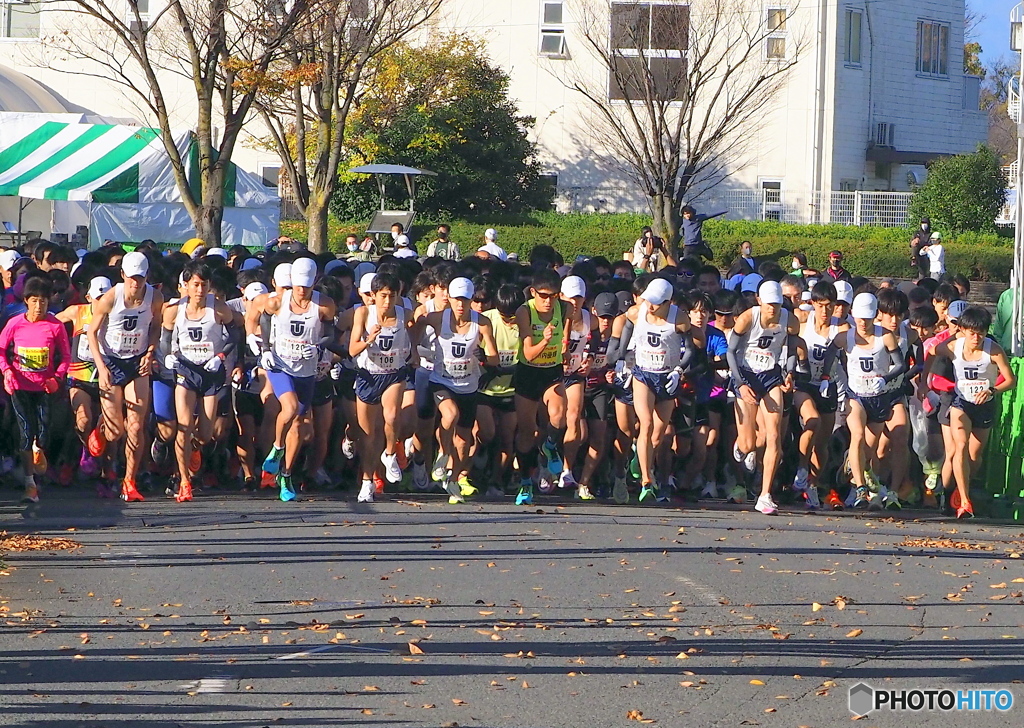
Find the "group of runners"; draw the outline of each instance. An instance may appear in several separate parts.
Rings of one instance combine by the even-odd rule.
[[[581,257],[568,266],[551,246],[536,246],[526,262],[510,261],[492,236],[476,255],[462,260],[387,256],[375,262],[315,256],[291,244],[254,255],[244,248],[208,249],[195,239],[169,255],[146,243],[130,254],[112,244],[84,255],[44,241],[0,253],[5,294],[0,366],[7,395],[5,444],[29,501],[38,501],[41,485],[90,480],[102,496],[137,502],[159,494],[189,502],[200,489],[271,487],[283,502],[313,490],[352,487],[366,503],[388,490],[444,491],[453,505],[481,495],[531,505],[537,491],[573,493],[577,499],[652,502],[721,498],[775,514],[781,501],[817,508],[896,509],[907,503],[944,508],[960,518],[974,515],[969,492],[993,421],[998,393],[1016,386],[1006,353],[988,335],[992,315],[966,301],[970,285],[961,277],[924,278],[904,291],[890,280],[877,286],[834,265],[820,274],[795,254],[789,271],[770,261],[751,266],[723,281],[720,270],[691,255],[651,273],[630,262]]]

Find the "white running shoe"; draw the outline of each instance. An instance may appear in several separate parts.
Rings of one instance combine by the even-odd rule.
[[[739,448],[738,443],[734,443],[733,451],[733,455],[734,459],[737,463],[743,463],[744,459],[744,455]]]
[[[576,489],[578,485],[570,469],[563,470],[563,471],[559,477],[558,486],[559,489],[565,489],[567,488]]]
[[[778,510],[778,507],[769,494],[759,496],[755,505],[755,509],[760,512],[767,515],[775,514]]]
[[[371,503],[374,499],[374,483],[370,480],[362,480],[361,487],[357,499],[358,502],[363,503]]]
[[[402,471],[398,464],[398,458],[396,453],[390,455],[385,452],[381,454],[380,460],[385,467],[385,474],[388,481],[392,483],[397,483],[401,481],[402,477]]]
[[[707,481],[703,487],[700,497],[703,499],[716,499],[720,497],[718,491],[718,484],[713,480],[711,481]]]
[[[444,488],[449,495],[449,504],[463,503],[464,501],[459,484],[451,479],[447,479],[444,484]]]
[[[331,479],[324,467],[320,467],[316,472],[314,476],[314,483],[319,486],[324,487],[330,485]]]
[[[755,450],[746,454],[743,461],[743,466],[748,472],[753,473],[755,470],[757,463],[757,454]]]
[[[434,481],[443,482],[447,476],[447,466],[448,458],[443,452],[439,450],[432,467],[431,476]]]
[[[343,439],[341,449],[345,458],[350,460],[354,459],[356,455],[354,442],[347,437]]]
[[[581,500],[595,500],[595,496],[591,492],[588,486],[584,485],[579,485],[575,495],[576,499]]]
[[[806,507],[810,510],[816,510],[820,509],[820,499],[817,487],[811,486],[804,491],[804,495]]]
[[[405,454],[407,459],[412,460],[413,456],[415,452],[414,440],[412,436],[409,436],[404,442]]]
[[[416,490],[423,491],[429,491],[432,487],[425,464],[414,462],[412,472],[413,486]]]

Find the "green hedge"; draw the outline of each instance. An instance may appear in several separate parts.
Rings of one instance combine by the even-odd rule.
[[[715,253],[715,263],[726,268],[736,254],[740,241],[751,240],[756,258],[776,259],[788,268],[790,255],[795,252],[806,253],[810,266],[825,266],[830,250],[839,249],[845,253],[847,268],[857,275],[884,277],[908,277],[912,272],[909,263],[909,241],[913,231],[903,228],[859,227],[836,225],[802,225],[773,222],[712,220],[705,225],[705,237]],[[637,214],[565,214],[540,212],[526,215],[497,215],[471,220],[443,220],[452,225],[452,237],[466,254],[482,242],[484,230],[491,226],[499,230],[499,243],[507,250],[524,256],[537,244],[551,244],[569,261],[579,254],[603,255],[614,261],[631,249],[643,226],[650,224],[650,217]],[[1013,259],[1012,238],[994,234],[966,233],[958,237],[945,239],[947,269],[964,273],[974,280],[1008,281]],[[347,232],[362,234],[367,221],[341,221],[331,218],[329,225],[332,248],[339,252]],[[413,238],[420,241],[431,239],[436,221],[420,218],[414,227]],[[302,222],[284,221],[281,233],[304,239],[305,227]]]

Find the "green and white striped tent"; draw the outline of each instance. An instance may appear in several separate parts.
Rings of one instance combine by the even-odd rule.
[[[0,113],[0,197],[52,201],[50,233],[73,233],[77,225],[88,224],[93,247],[106,239],[135,242],[148,238],[166,242],[183,241],[194,236],[194,230],[181,199],[158,129],[122,125],[80,123],[80,114]],[[223,241],[228,244],[258,245],[279,234],[279,199],[275,190],[263,186],[262,180],[231,163],[224,198]],[[189,161],[189,176],[196,194],[198,177],[192,135],[188,131],[174,134],[177,149]],[[0,208],[7,221],[7,209]]]

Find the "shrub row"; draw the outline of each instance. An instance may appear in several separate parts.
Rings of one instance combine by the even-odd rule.
[[[751,240],[756,258],[776,259],[787,268],[793,252],[804,252],[813,267],[825,266],[830,250],[837,249],[844,251],[846,267],[856,274],[877,277],[908,277],[912,273],[909,260],[909,240],[913,231],[901,228],[859,227],[836,225],[802,225],[772,222],[712,220],[705,225],[705,237],[715,254],[714,262],[721,267],[728,267],[742,241]],[[506,250],[526,256],[535,244],[551,244],[569,261],[581,254],[618,259],[630,248],[649,218],[638,214],[566,214],[538,212],[524,215],[497,215],[471,220],[444,220],[452,225],[452,237],[467,254],[482,242],[484,230],[491,226],[499,230],[499,242]],[[955,238],[943,239],[948,270],[963,273],[976,280],[1008,281],[1013,259],[1012,238],[994,234],[965,233]],[[362,234],[366,221],[341,221],[331,218],[330,237],[333,249],[340,252],[346,233]],[[435,224],[442,221],[421,218],[414,227],[413,238],[425,242],[432,239]],[[303,239],[305,228],[302,222],[284,221],[281,232]]]

